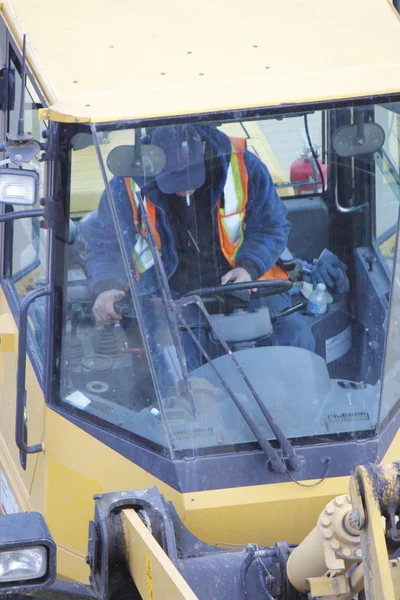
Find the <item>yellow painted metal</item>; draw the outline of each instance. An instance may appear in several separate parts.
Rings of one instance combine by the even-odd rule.
[[[396,558],[398,559],[392,559],[389,564],[390,568],[391,574],[395,596],[396,598],[400,598],[400,558]]]
[[[0,416],[0,468],[6,475],[20,510],[26,510],[29,506],[29,496],[38,458],[38,454],[27,456],[27,469],[20,468],[19,451],[15,443],[15,417],[17,349],[18,333],[14,319],[9,308],[3,292],[0,291]],[[43,419],[44,405],[42,393],[35,373],[28,358],[26,372],[27,406],[27,421],[29,432],[28,443],[38,443],[42,441],[43,431]]]
[[[185,512],[184,517],[185,524],[195,535],[211,544],[218,542],[242,543],[253,542],[263,545],[274,545],[276,541],[282,539],[294,544],[300,543],[314,527],[318,516],[326,504],[338,493],[347,493],[349,478],[343,477],[327,479],[319,485],[313,488],[300,487],[291,482],[190,493],[183,494]],[[302,483],[315,483],[314,480]]]
[[[17,350],[17,328],[14,320],[10,314],[4,313],[0,317],[0,338],[1,352],[5,353],[16,352]],[[2,372],[0,381],[3,385],[4,379],[4,375]]]
[[[397,466],[393,464],[374,468],[374,473],[362,466],[357,467],[354,477],[356,480],[361,493],[366,514],[365,524],[362,530],[361,541],[361,547],[363,555],[364,569],[364,579],[365,591],[367,600],[397,600],[398,598],[395,593],[382,521],[382,513],[386,512],[391,503],[394,510],[399,504],[399,489],[398,480],[399,472]]]
[[[285,539],[291,543],[299,543],[313,528],[318,515],[332,497],[348,489],[348,477],[328,479],[315,488],[301,488],[292,483],[288,483],[181,494],[174,490],[106,446],[58,414],[46,408],[44,436],[46,451],[39,455],[34,479],[30,494],[25,491],[19,504],[24,509],[37,510],[42,513],[55,537],[59,550],[58,569],[59,575],[87,583],[88,571],[84,559],[87,549],[87,528],[94,511],[93,494],[113,491],[148,488],[156,485],[168,500],[172,501],[184,523],[195,534],[208,543],[220,541],[245,543],[249,541],[257,542],[261,545],[273,544],[280,539]],[[6,471],[15,469],[10,462]],[[19,487],[15,486],[16,495],[20,494]],[[19,463],[14,456],[12,463]]]
[[[350,584],[350,577],[352,570],[361,560],[362,556],[360,548],[360,532],[352,523],[350,517],[353,512],[353,506],[350,501],[350,496],[348,494],[338,496],[328,503],[320,515],[315,528],[292,552],[287,563],[287,571],[288,577],[294,587],[301,592],[311,591],[312,597],[326,596],[353,591]]]
[[[311,598],[322,598],[332,596],[338,597],[338,595],[350,592],[350,584],[348,578],[344,575],[332,578],[324,577],[313,578],[310,582]]]
[[[218,541],[239,542],[255,541],[261,545],[274,544],[277,539],[286,539],[294,543],[300,541],[314,525],[316,517],[330,498],[335,495],[334,489],[349,487],[347,478],[327,480],[317,488],[300,488],[293,483],[279,484],[184,494],[180,494],[83,431],[53,411],[46,409],[45,418],[46,453],[40,455],[31,497],[33,508],[43,513],[58,545],[71,553],[81,557],[85,556],[87,547],[87,524],[93,515],[94,507],[92,496],[97,493],[146,488],[156,485],[168,500],[172,501],[179,515],[192,532],[208,543],[214,543]],[[70,572],[61,574],[75,577]]]
[[[87,549],[88,521],[93,517],[94,505],[92,497],[97,493],[134,489],[141,489],[156,486],[174,505],[183,521],[193,533],[208,543],[214,543],[218,541],[241,542],[254,541],[261,545],[274,544],[277,539],[285,539],[293,543],[299,542],[313,527],[316,517],[330,498],[348,486],[348,478],[338,478],[324,481],[318,488],[301,488],[292,483],[279,484],[182,494],[166,485],[130,461],[109,448],[60,415],[46,407],[44,414],[44,433],[45,451],[37,456],[37,464],[32,487],[22,493],[16,484],[14,488],[21,508],[38,511],[43,514],[54,536],[59,549],[58,570],[60,576],[87,582],[88,572],[84,559]],[[17,457],[13,456],[6,466],[7,471],[19,477]],[[10,440],[10,450],[16,444]],[[4,450],[4,443],[0,443],[0,448]]]
[[[387,465],[379,465],[358,466],[350,482],[350,496],[336,498],[325,508],[318,521],[317,526],[293,552],[288,560],[287,571],[289,579],[298,590],[305,592],[310,590],[310,598],[350,600],[364,588],[367,600],[398,600],[400,591],[400,578],[397,574],[399,569],[400,561],[396,559],[389,560],[385,534],[385,520],[397,514],[400,507],[399,468],[398,462]],[[335,519],[335,505],[339,511]]]
[[[45,430],[46,452],[40,454],[31,496],[33,509],[42,513],[56,541],[57,545],[72,555],[64,555],[62,564],[58,564],[59,574],[82,581],[82,574],[86,573],[83,581],[87,582],[88,568],[83,564],[76,570],[64,572],[60,568],[73,566],[72,556],[80,557],[82,563],[87,551],[88,522],[93,516],[94,511],[93,494],[118,490],[141,489],[157,485],[164,495],[173,502],[178,512],[182,515],[182,505],[181,496],[173,489],[159,481],[139,467],[106,446],[50,409],[45,410]]]
[[[134,510],[122,510],[121,517],[124,531],[126,548],[126,561],[130,572],[143,599],[155,600],[197,600],[197,596],[193,592],[185,580],[162,549]]]
[[[188,5],[186,0],[137,2],[122,0],[116,5],[103,0],[70,0],[5,0],[2,10],[5,20],[20,47],[23,32],[27,32],[29,64],[50,106],[42,114],[43,118],[71,122],[105,121],[217,112],[224,108],[232,110],[394,93],[400,90],[398,76],[400,49],[399,21],[389,2],[370,0],[323,2],[316,0],[293,0],[283,3],[278,0],[250,0],[238,10],[231,10],[226,2],[209,0]],[[302,51],[311,39],[315,48],[328,50],[311,52]]]

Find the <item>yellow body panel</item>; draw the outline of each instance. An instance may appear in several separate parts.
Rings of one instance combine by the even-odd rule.
[[[88,523],[94,513],[93,495],[106,492],[157,487],[167,500],[171,500],[186,526],[196,535],[208,543],[223,542],[273,544],[281,538],[293,543],[299,542],[314,526],[316,517],[328,501],[337,494],[348,491],[348,477],[328,479],[315,488],[302,488],[293,483],[287,483],[181,494],[103,444],[47,407],[45,413],[45,437],[46,451],[40,454],[31,496],[30,509],[41,511],[59,547],[81,560],[80,566],[64,553],[59,561],[58,568],[62,576],[80,580],[83,572],[87,573],[83,558],[87,550]]]
[[[136,2],[121,0],[116,5],[103,0],[70,0],[5,0],[2,11],[6,22],[20,47],[23,31],[27,34],[29,63],[51,109],[43,111],[43,117],[63,121],[100,122],[130,118],[146,118],[203,113],[366,96],[399,92],[400,87],[398,75],[400,50],[399,20],[389,2],[372,0],[321,2],[317,0],[250,0],[230,11],[226,2],[211,0],[188,4],[185,0]],[[378,31],[379,43],[371,44]]]
[[[19,451],[15,443],[15,412],[16,390],[17,347],[18,331],[14,319],[10,313],[3,291],[0,291],[0,383],[0,413],[1,417],[0,440],[0,470],[5,473],[9,484],[15,492],[18,506],[21,511],[29,509],[29,496],[37,462],[39,455],[33,455],[29,458],[26,470],[16,469],[12,465],[19,465]],[[42,392],[33,369],[28,360],[26,373],[27,397],[27,422],[29,426],[29,434],[28,443],[38,443],[43,437],[43,421],[44,405]]]
[[[151,600],[163,600],[167,598],[171,600],[196,600],[197,596],[193,592],[181,574],[176,568],[134,510],[123,510],[121,516],[125,539],[127,560],[129,570],[142,597]]]
[[[29,457],[27,462],[38,461],[30,496],[17,485],[13,489],[21,509],[37,510],[43,514],[58,546],[58,572],[62,577],[87,582],[88,569],[84,561],[87,549],[88,522],[93,517],[94,509],[93,495],[98,493],[134,489],[141,489],[156,486],[167,499],[172,501],[184,523],[193,533],[209,543],[223,542],[273,544],[278,540],[284,539],[291,543],[299,543],[314,526],[317,515],[331,498],[348,490],[349,477],[328,479],[314,488],[299,487],[293,482],[205,492],[180,494],[97,440],[50,409],[46,408],[44,435],[45,451],[35,457]],[[5,466],[12,475],[10,483],[18,479],[17,469],[18,461]]]

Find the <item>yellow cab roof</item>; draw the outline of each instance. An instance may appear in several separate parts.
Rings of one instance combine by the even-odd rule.
[[[400,20],[388,0],[248,0],[241,2],[234,0],[6,0],[2,4],[2,14],[18,46],[22,47],[22,34],[27,33],[28,63],[47,101],[49,109],[42,115],[58,121],[104,122],[116,120],[164,117],[351,98],[400,92]]]

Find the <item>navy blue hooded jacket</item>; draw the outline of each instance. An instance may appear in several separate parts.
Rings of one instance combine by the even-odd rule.
[[[266,166],[251,152],[245,149],[244,158],[248,174],[248,199],[245,218],[244,241],[237,254],[236,259],[237,264],[245,263],[247,259],[256,264],[262,274],[273,267],[286,246],[290,225],[286,218],[287,210],[276,191]],[[95,296],[106,290],[115,289],[125,290],[127,280],[107,198],[105,191],[99,202],[97,218],[90,220],[85,236],[87,242],[86,251],[86,267],[88,274],[90,289]],[[143,196],[147,196],[156,207],[156,226],[161,239],[161,250],[163,265],[169,278],[177,268],[179,258],[175,246],[173,232],[168,220],[163,197],[155,182],[145,185],[143,181],[135,180],[141,188]],[[224,188],[231,155],[231,143],[227,135],[210,125],[195,125],[202,140],[209,144],[222,163],[223,176],[220,181],[214,182],[212,188],[210,224],[217,232],[217,204]],[[127,252],[130,257],[135,243],[135,230],[131,206],[123,177],[114,177],[110,183]],[[154,266],[144,272],[137,284],[137,294],[145,294],[153,292],[158,288]]]

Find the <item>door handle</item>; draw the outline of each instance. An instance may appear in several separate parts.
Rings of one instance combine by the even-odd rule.
[[[25,392],[26,370],[27,335],[28,325],[28,311],[32,302],[41,297],[50,295],[50,291],[46,286],[32,291],[24,297],[20,307],[19,324],[17,370],[16,395],[16,419],[15,440],[18,448],[23,452],[30,454],[41,452],[43,448],[41,443],[29,446],[25,441],[26,437],[24,430],[26,426],[24,412],[25,414]]]

